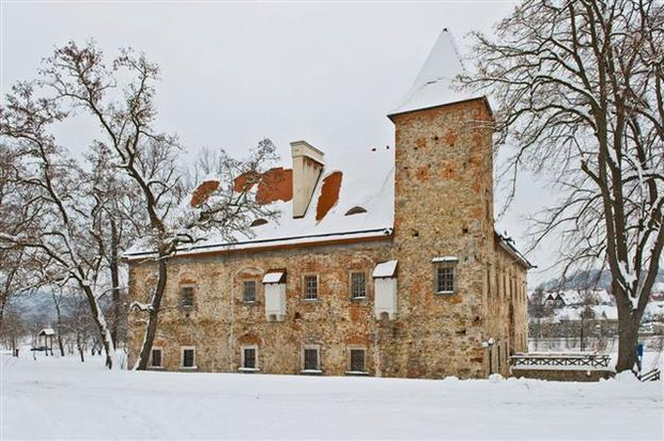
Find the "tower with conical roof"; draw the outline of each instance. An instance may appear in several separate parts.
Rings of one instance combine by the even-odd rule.
[[[454,77],[464,70],[450,30],[444,28],[404,100],[389,116],[395,125],[396,139],[394,257],[399,263],[398,309],[399,315],[397,326],[404,336],[386,359],[395,360],[391,366],[383,366],[386,375],[417,377],[438,377],[449,375],[476,377],[487,375],[487,356],[482,344],[489,334],[486,327],[492,322],[487,300],[494,252],[493,208],[492,115],[486,97],[469,94],[454,87]]]

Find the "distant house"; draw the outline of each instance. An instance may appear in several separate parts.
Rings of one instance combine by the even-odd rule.
[[[43,339],[43,347],[47,356],[50,350],[50,355],[53,355],[53,340],[55,336],[55,331],[51,328],[43,328],[38,334],[38,341]]]
[[[509,240],[494,231],[492,113],[486,96],[462,94],[450,86],[451,79],[463,70],[450,33],[444,29],[402,105],[388,115],[395,126],[396,148],[366,148],[346,157],[330,155],[302,140],[291,143],[292,165],[269,170],[255,187],[257,198],[280,212],[278,221],[254,220],[254,238],[229,242],[213,236],[203,244],[182,249],[169,265],[170,273],[150,365],[157,369],[290,374],[360,375],[431,378],[453,375],[465,378],[485,377],[493,372],[509,373],[508,360],[511,353],[527,351],[526,272],[531,266]],[[145,302],[156,278],[150,251],[138,249],[128,254],[131,299]],[[130,318],[130,364],[136,359],[144,333],[140,317]],[[196,201],[205,194],[204,189],[194,194]],[[241,175],[235,185],[243,186]]]
[[[564,298],[560,293],[555,293],[555,292],[547,295],[545,302],[545,305],[549,305],[555,308],[560,308],[565,306],[566,304]]]

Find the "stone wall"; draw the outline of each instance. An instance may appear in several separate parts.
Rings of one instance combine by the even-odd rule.
[[[259,369],[267,373],[299,373],[302,368],[302,347],[309,343],[321,344],[321,366],[325,374],[342,375],[348,370],[348,348],[359,346],[367,349],[367,367],[370,375],[380,374],[380,343],[376,341],[381,325],[373,317],[373,287],[371,273],[377,263],[389,259],[391,248],[389,239],[373,242],[267,251],[257,253],[239,252],[175,258],[169,264],[169,278],[159,322],[155,347],[163,347],[164,369],[173,370],[180,368],[180,347],[195,346],[198,371],[235,372],[240,366],[240,350],[243,345],[258,345]],[[270,269],[287,269],[287,290],[285,321],[271,322],[266,319],[262,278]],[[149,289],[155,278],[153,265],[145,263],[130,265],[130,292],[135,300],[147,301]],[[350,300],[350,271],[362,271],[366,273],[368,291],[366,300]],[[139,313],[130,316],[130,363],[134,362],[143,334],[143,324]],[[303,277],[306,273],[319,276],[319,299],[314,301],[303,300]],[[256,280],[258,284],[257,302],[243,303],[241,283],[245,280]],[[183,286],[193,286],[195,291],[194,309],[186,311],[180,307],[180,291]]]
[[[497,371],[509,375],[508,350],[525,350],[526,335],[525,304],[525,268],[499,246],[493,228],[493,194],[491,114],[483,99],[466,102],[392,116],[396,129],[395,209],[394,235],[380,241],[257,251],[242,251],[176,258],[170,262],[169,281],[155,345],[163,347],[165,369],[179,368],[181,346],[196,346],[198,370],[230,372],[239,370],[242,345],[256,345],[261,372],[293,374],[301,371],[304,344],[320,345],[323,374],[342,375],[349,370],[349,349],[365,348],[368,375],[427,378],[440,378],[450,375],[475,379]],[[279,268],[287,269],[287,312],[284,322],[271,322],[265,319],[262,287],[260,283],[257,303],[242,303],[242,280],[261,280],[266,271]],[[373,313],[373,282],[370,275],[377,263],[392,259],[398,260],[398,284],[396,320],[376,320]],[[149,264],[130,265],[130,294],[145,301],[154,270]],[[369,289],[366,300],[350,300],[350,271],[365,271]],[[455,281],[453,292],[437,293],[436,274],[439,264],[454,267]],[[317,273],[320,285],[319,301],[303,301],[303,276]],[[178,307],[179,292],[183,286],[194,286],[196,300],[194,310],[187,312]],[[137,353],[143,331],[138,316],[131,316],[131,358]],[[490,350],[482,345],[491,338],[497,342]]]

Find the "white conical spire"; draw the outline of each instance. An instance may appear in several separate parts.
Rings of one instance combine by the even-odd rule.
[[[401,105],[391,112],[391,115],[453,103],[473,98],[468,93],[452,89],[452,82],[455,76],[465,71],[462,62],[451,32],[445,27],[438,38],[422,68]]]

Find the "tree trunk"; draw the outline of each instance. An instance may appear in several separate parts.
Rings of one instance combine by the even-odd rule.
[[[634,320],[634,315],[629,311],[623,311],[619,308],[618,313],[619,317],[618,344],[618,359],[616,365],[616,372],[620,372],[628,370],[634,370],[637,358],[638,332],[639,326],[639,322]]]
[[[55,293],[52,293],[52,295],[56,309],[57,323],[57,334],[58,344],[60,351],[62,357],[66,356],[65,355],[64,347],[61,333],[62,329],[62,325],[61,312],[59,301],[56,297]]]
[[[0,300],[0,335],[2,335],[3,325],[4,313],[6,302],[6,298],[7,297],[3,296]]]
[[[163,257],[158,260],[158,281],[152,301],[152,307],[149,311],[149,317],[144,340],[137,365],[134,369],[141,370],[145,370],[148,368],[148,364],[152,347],[156,333],[158,321],[158,313],[165,288],[167,280],[167,261],[166,257]]]
[[[84,291],[90,307],[93,319],[98,329],[104,349],[106,353],[106,360],[105,364],[107,368],[112,369],[113,363],[114,345],[111,336],[111,334],[104,317],[100,306],[93,292],[89,286],[83,286],[83,291]]]
[[[80,356],[81,362],[84,362],[84,352],[81,341],[80,334],[77,330],[77,337],[76,335],[77,342],[77,346]]]
[[[116,224],[114,219],[111,216],[110,220],[111,240],[110,249],[110,268],[112,288],[112,297],[113,311],[111,335],[114,346],[118,347],[119,326],[121,313],[119,277],[119,268],[118,233]]]

